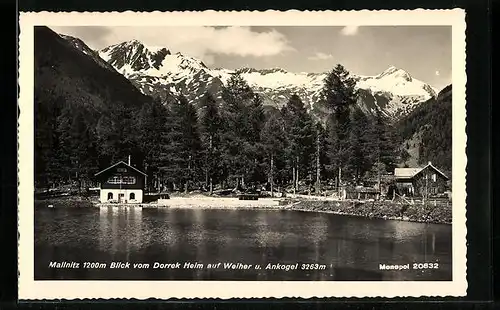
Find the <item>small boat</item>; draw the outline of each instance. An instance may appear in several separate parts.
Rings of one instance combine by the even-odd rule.
[[[47,208],[51,208],[55,207],[51,204],[47,206],[49,207]]]

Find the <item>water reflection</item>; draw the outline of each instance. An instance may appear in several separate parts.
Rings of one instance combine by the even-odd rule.
[[[98,226],[98,232],[97,240],[99,245],[98,248],[100,251],[107,252],[113,255],[118,253],[126,253],[124,259],[129,259],[128,254],[141,248],[147,241],[149,237],[147,234],[143,234],[142,227],[143,223],[142,216],[142,209],[133,207],[103,207],[99,209],[99,219],[95,222],[85,223],[86,227],[91,229],[93,225]]]
[[[368,219],[320,213],[285,211],[174,209],[144,209],[136,207],[106,207],[102,208],[71,208],[35,209],[35,279],[128,279],[277,280],[451,280],[451,226]],[[48,268],[48,261],[65,261],[69,260],[106,262],[117,261],[154,263],[199,262],[206,265],[228,262],[251,264],[259,264],[264,268],[259,270],[187,269],[71,270]],[[439,261],[440,270],[393,272],[379,270],[379,264],[400,264]],[[320,270],[264,270],[267,263],[292,264],[318,264],[326,266]]]

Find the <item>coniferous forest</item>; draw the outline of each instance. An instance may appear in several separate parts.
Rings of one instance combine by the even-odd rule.
[[[35,171],[36,187],[42,189],[69,183],[82,188],[95,185],[94,174],[120,160],[126,161],[131,156],[133,165],[147,173],[147,187],[150,191],[202,189],[210,193],[218,188],[248,188],[265,187],[271,191],[318,190],[318,186],[345,184],[362,185],[382,174],[393,171],[405,155],[400,146],[417,130],[418,123],[425,122],[431,127],[444,123],[451,126],[451,116],[445,123],[439,111],[448,107],[434,103],[411,114],[395,126],[389,123],[380,112],[369,117],[357,107],[358,94],[355,89],[355,81],[342,65],[334,66],[325,80],[319,104],[329,112],[320,119],[311,114],[299,96],[293,95],[281,109],[264,107],[260,98],[239,74],[233,74],[222,91],[222,103],[218,103],[209,92],[195,102],[189,102],[185,97],[153,98],[143,95],[124,77],[117,72],[104,68],[84,55],[67,47],[65,41],[47,28],[38,28],[35,38]],[[449,131],[433,130],[422,139],[420,161],[429,159],[444,167],[451,167],[451,144],[443,144],[451,138],[451,127]]]
[[[436,98],[432,98],[418,107],[409,115],[398,122],[395,126],[400,136],[400,140],[403,141],[402,150],[402,161],[405,161],[409,155],[408,153],[413,147],[415,152],[419,156],[415,156],[418,164],[423,165],[430,161],[438,167],[451,178],[452,172],[452,85],[449,85],[441,90]],[[420,136],[412,146],[409,141],[416,136]]]

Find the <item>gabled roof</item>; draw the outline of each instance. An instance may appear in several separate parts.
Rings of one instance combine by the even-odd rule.
[[[444,178],[449,179],[444,173],[434,166],[433,166],[431,162],[430,162],[424,167],[423,167],[421,171],[427,168],[427,167],[431,167],[432,168],[437,172],[443,176]]]
[[[410,178],[414,176],[422,170],[424,168],[395,168],[394,175],[397,178]]]
[[[120,161],[116,163],[107,168],[100,171],[95,174],[95,176],[96,176],[105,172],[117,166],[118,165],[122,164],[146,176],[146,173],[143,172],[134,167],[129,165],[126,163],[122,161]]]
[[[433,168],[433,169],[444,177],[444,178],[449,179],[446,175],[434,166],[433,166],[431,162],[429,162],[426,166],[418,168],[395,168],[394,175],[395,177],[400,179],[405,178],[412,178],[418,174],[422,171],[429,167]]]

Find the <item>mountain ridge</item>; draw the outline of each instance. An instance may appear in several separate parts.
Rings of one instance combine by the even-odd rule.
[[[321,99],[320,94],[327,72],[319,73],[310,73],[306,72],[294,73],[278,67],[262,69],[245,67],[233,70],[222,68],[209,68],[201,60],[178,52],[174,53],[169,49],[164,47],[150,47],[137,40],[132,40],[108,46],[96,52],[99,56],[127,78],[144,94],[165,100],[170,92],[176,95],[183,94],[189,101],[197,101],[208,91],[216,100],[221,101],[221,90],[232,74],[239,73],[256,93],[260,95],[265,105],[279,108],[286,104],[292,94],[297,94],[304,102],[310,111],[315,111],[314,105]],[[414,78],[406,71],[391,65],[379,74],[372,76],[366,76],[351,74],[357,82],[356,87],[360,93],[358,104],[365,113],[374,115],[377,109],[381,110],[383,115],[394,122],[407,115],[419,105],[438,95],[436,89],[430,85]]]

